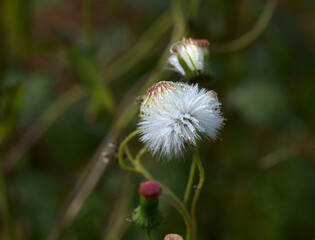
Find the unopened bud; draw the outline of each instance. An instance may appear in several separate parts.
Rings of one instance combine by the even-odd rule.
[[[142,228],[147,229],[155,228],[161,224],[163,219],[162,213],[158,208],[159,199],[158,198],[161,192],[161,188],[159,184],[156,182],[152,181],[148,181],[140,184],[139,192],[140,194],[140,205],[135,209],[133,213],[132,218],[135,223]]]
[[[141,195],[146,198],[154,198],[159,196],[162,190],[160,185],[157,182],[153,181],[145,181],[147,182],[142,182],[140,185],[139,191],[140,195]]]
[[[174,70],[178,72],[184,76],[189,79],[195,78],[196,76],[205,75],[209,75],[210,71],[209,67],[210,63],[209,48],[210,44],[207,40],[199,39],[183,38],[182,41],[176,43],[170,48],[171,55],[169,58],[169,63],[174,66]]]

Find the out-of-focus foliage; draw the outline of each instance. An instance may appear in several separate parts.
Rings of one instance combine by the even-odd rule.
[[[172,27],[177,18],[171,16],[171,1],[59,0],[1,0],[0,5],[0,157],[4,167],[6,189],[1,189],[1,194],[6,193],[14,232],[17,239],[30,240],[52,238],[52,231],[57,228],[63,210],[79,178],[85,174],[93,154],[110,129],[119,131],[119,139],[135,129],[137,119],[131,115],[132,120],[121,127],[124,120],[118,118],[124,109],[134,109],[137,104],[137,96],[146,79],[153,74],[166,74],[166,80],[181,80],[180,76],[169,73],[167,66],[159,73],[155,68],[172,35]],[[238,51],[215,53],[216,44],[227,42],[239,38],[255,24],[265,5],[265,1],[244,1],[203,0],[200,4],[195,18],[185,18],[187,37],[204,38],[211,42],[211,55],[213,80],[205,85],[217,92],[221,102],[226,124],[217,143],[206,141],[201,144],[201,156],[206,172],[206,180],[197,210],[200,239],[262,239],[315,239],[315,112],[313,105],[315,98],[315,71],[314,64],[315,18],[313,1],[281,1],[265,30],[255,41]],[[59,239],[75,240],[94,239],[144,239],[144,233],[125,219],[131,216],[132,210],[137,204],[137,187],[142,178],[122,171],[113,157],[97,184],[72,220],[62,228]],[[182,198],[191,160],[169,162],[157,161],[146,155],[144,163],[156,177]],[[163,195],[161,199],[161,207],[165,214],[165,223],[153,232],[155,239],[160,239],[168,233],[175,232],[184,235],[184,225],[178,213],[171,207],[167,198]],[[6,239],[6,205],[1,196],[0,239]],[[141,147],[136,141],[130,148],[134,152]],[[185,2],[183,9],[187,14],[189,4]]]

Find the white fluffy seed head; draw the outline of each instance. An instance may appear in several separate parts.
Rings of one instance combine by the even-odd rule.
[[[207,74],[209,71],[208,67],[209,59],[209,49],[210,43],[206,40],[194,39],[188,38],[190,39],[183,38],[183,40],[172,45],[171,50],[170,48],[171,55],[167,61],[172,65],[174,70],[187,77],[187,78],[191,78],[201,74]]]
[[[208,91],[204,88],[199,90],[198,85],[190,85],[185,83],[162,81],[154,85],[148,90],[140,107],[140,121],[137,126],[141,131],[140,136],[140,140],[147,144],[149,150],[152,154],[169,158],[182,156],[185,149],[186,145],[196,145],[203,135],[215,140],[219,130],[222,128],[224,119],[221,114],[220,105],[218,101],[217,94],[213,91]]]

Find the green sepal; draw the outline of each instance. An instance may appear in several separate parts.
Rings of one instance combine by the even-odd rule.
[[[211,75],[211,71],[212,72],[210,68],[210,53],[208,49],[207,49],[205,50],[204,51],[204,57],[203,64],[204,62],[203,67],[204,65],[202,72],[203,75]]]
[[[140,196],[140,204],[134,211],[132,215],[132,219],[135,223],[136,224],[142,228],[147,229],[151,229],[157,227],[161,224],[163,220],[163,216],[162,212],[158,209],[158,197],[154,198],[145,198],[142,196]]]
[[[185,73],[185,76],[189,79],[194,78],[197,74],[198,76],[198,70],[197,72],[192,70],[191,70],[187,64],[179,54],[178,59],[179,63],[183,69]]]

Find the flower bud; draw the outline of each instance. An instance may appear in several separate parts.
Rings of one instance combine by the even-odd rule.
[[[139,192],[140,194],[140,205],[135,209],[133,213],[132,218],[135,223],[142,228],[147,229],[155,228],[161,224],[163,219],[162,212],[158,208],[159,199],[158,198],[161,192],[161,186],[157,182],[153,181],[147,181],[140,184]]]
[[[178,72],[184,76],[189,79],[195,78],[196,76],[203,75],[209,75],[210,71],[209,67],[210,61],[209,49],[210,43],[206,40],[198,39],[194,39],[188,38],[190,39],[183,38],[182,41],[173,44],[170,50],[171,54],[168,61],[174,68],[174,70]]]
[[[165,240],[183,240],[183,239],[180,235],[176,234],[167,234],[164,239]]]

